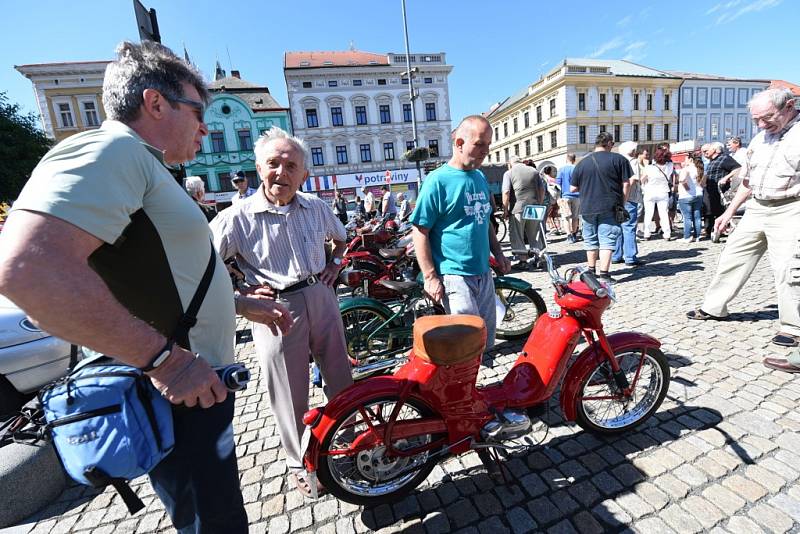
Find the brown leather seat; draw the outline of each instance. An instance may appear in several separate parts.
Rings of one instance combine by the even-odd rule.
[[[472,315],[445,315],[441,316],[424,316],[417,319],[414,324],[413,331],[414,342],[413,349],[416,356],[439,365],[453,365],[472,360],[481,356],[485,348],[487,336],[487,331],[484,321],[480,317]]]

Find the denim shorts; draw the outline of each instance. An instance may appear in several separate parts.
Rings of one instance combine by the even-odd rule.
[[[616,246],[616,242],[621,233],[621,225],[615,221],[613,213],[596,214],[582,215],[582,232],[585,250],[615,250]]]

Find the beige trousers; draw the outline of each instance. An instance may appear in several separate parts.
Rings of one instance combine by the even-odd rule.
[[[343,326],[334,290],[321,282],[292,293],[281,295],[282,302],[291,310],[294,323],[287,335],[273,335],[265,325],[253,322],[253,335],[256,351],[265,380],[268,396],[282,444],[285,450],[287,467],[292,471],[302,470],[304,449],[303,437],[305,429],[302,418],[309,406],[309,355],[313,356],[319,367],[325,384],[325,396],[330,398],[352,383],[351,370],[346,350]]]
[[[800,198],[792,201],[749,201],[744,216],[730,237],[720,257],[716,273],[706,293],[702,308],[707,313],[718,316],[729,315],[728,305],[736,296],[765,252],[769,251],[769,260],[774,274],[781,332],[800,336],[800,248],[797,243],[800,236]]]

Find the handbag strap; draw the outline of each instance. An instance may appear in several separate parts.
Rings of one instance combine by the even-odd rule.
[[[666,184],[667,182],[669,192],[672,193],[674,184],[670,182],[670,178],[668,178],[666,174],[661,167],[657,164],[653,165],[658,169],[665,178]]]
[[[180,345],[188,350],[190,347],[188,335],[189,331],[197,323],[197,315],[206,295],[213,277],[216,263],[216,250],[211,242],[211,250],[209,260],[201,280],[189,305],[180,318],[171,338]]]

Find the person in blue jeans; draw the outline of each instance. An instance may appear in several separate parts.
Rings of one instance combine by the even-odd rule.
[[[703,204],[703,191],[705,180],[703,164],[701,158],[691,154],[684,163],[680,171],[678,181],[678,206],[683,216],[684,232],[683,240],[688,243],[700,239],[702,228],[702,217],[701,212]]]
[[[632,174],[630,162],[622,155],[610,151],[614,145],[614,138],[609,132],[601,132],[596,138],[594,151],[582,159],[575,168],[571,176],[570,187],[571,192],[581,191],[580,211],[583,228],[584,248],[587,254],[587,263],[590,269],[595,270],[600,281],[609,282],[613,281],[609,273],[612,254],[616,247],[617,238],[621,235],[620,225],[616,220],[615,211],[618,206],[624,206],[629,187],[629,180]]]
[[[644,264],[638,257],[638,248],[636,240],[636,231],[639,207],[643,200],[641,186],[639,180],[639,168],[637,156],[638,143],[631,141],[627,141],[619,145],[619,153],[626,157],[630,164],[633,173],[629,180],[629,191],[624,207],[629,217],[628,221],[621,223],[621,232],[616,242],[616,246],[611,258],[613,263],[624,263],[630,267],[637,267]]]

